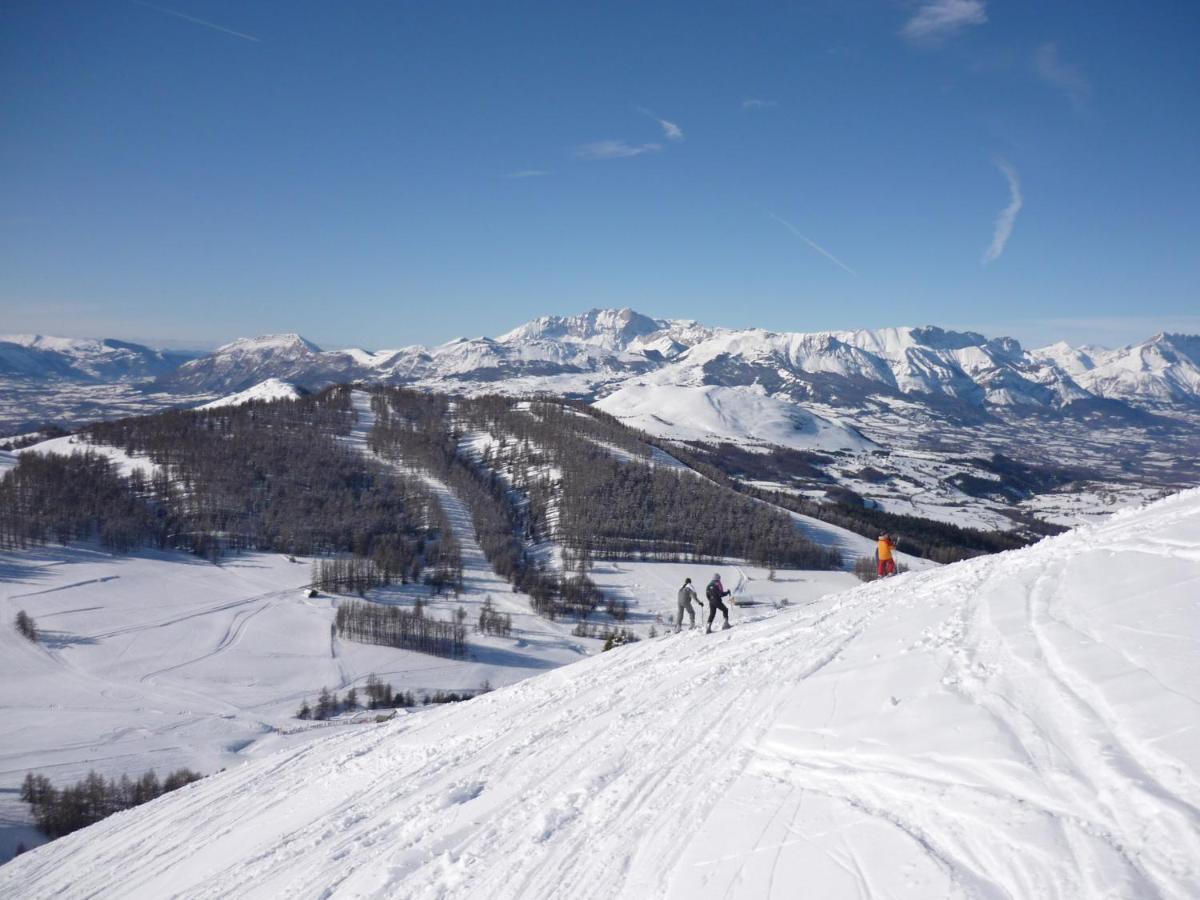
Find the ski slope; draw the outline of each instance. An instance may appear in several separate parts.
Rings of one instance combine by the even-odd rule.
[[[36,850],[0,868],[0,893],[32,897],[483,897],[492,898],[967,897],[1194,898],[1200,872],[1200,491],[1195,490],[1026,549],[897,577],[771,613],[709,637],[694,631],[617,649],[452,707],[353,730],[253,761]]]

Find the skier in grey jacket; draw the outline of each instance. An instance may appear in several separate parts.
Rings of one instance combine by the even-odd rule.
[[[687,577],[679,590],[677,597],[678,605],[675,632],[678,633],[681,629],[682,622],[685,610],[689,618],[689,628],[695,628],[695,613],[691,604],[695,600],[702,608],[702,604],[692,586],[690,577]]]

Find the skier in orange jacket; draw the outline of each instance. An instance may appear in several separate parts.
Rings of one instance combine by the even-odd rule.
[[[875,553],[879,578],[896,574],[896,565],[894,557],[895,542],[887,532],[880,535]]]

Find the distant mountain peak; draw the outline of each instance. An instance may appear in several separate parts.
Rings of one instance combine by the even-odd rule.
[[[618,309],[594,308],[580,314],[569,316],[548,315],[539,317],[500,336],[497,340],[503,343],[537,340],[573,340],[583,343],[611,344],[623,346],[635,339],[661,331],[666,323],[651,318],[626,307]]]
[[[218,348],[214,353],[219,354],[233,352],[297,352],[322,353],[320,347],[296,333],[281,333],[239,338]]]

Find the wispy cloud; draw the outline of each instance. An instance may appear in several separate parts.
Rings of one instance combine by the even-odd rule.
[[[1080,68],[1062,60],[1055,43],[1049,42],[1040,45],[1034,53],[1033,68],[1036,74],[1045,82],[1066,96],[1077,110],[1084,108],[1091,95],[1091,83]]]
[[[576,148],[575,153],[576,157],[583,160],[607,160],[633,157],[649,153],[661,151],[662,147],[659,143],[631,144],[624,140],[609,139],[583,144]]]
[[[249,34],[233,30],[225,27],[187,14],[182,12],[164,7],[142,0],[131,0],[136,4],[225,34],[252,42],[261,42],[259,38]]]
[[[971,26],[984,24],[987,20],[985,0],[924,0],[901,30],[902,36],[915,42],[936,43],[954,35]]]
[[[774,213],[768,210],[767,215],[776,222],[780,224],[814,250],[851,275],[858,277],[858,273],[845,264],[831,253],[802,233],[792,224]]]
[[[745,110],[760,110],[777,107],[777,101],[754,98],[749,98],[742,101],[741,108]]]
[[[982,257],[982,264],[990,264],[1001,256],[1010,237],[1018,214],[1022,207],[1023,201],[1018,174],[1008,162],[998,158],[995,163],[1008,182],[1010,193],[1010,202],[996,217],[992,240]]]
[[[520,170],[508,173],[506,177],[513,179],[525,179],[546,176],[550,174],[548,170],[527,169],[525,170]]]
[[[662,118],[658,116],[650,110],[642,107],[636,107],[639,112],[655,120],[663,130],[664,137],[668,140],[673,141],[683,141],[685,138],[683,131],[677,124]]]

